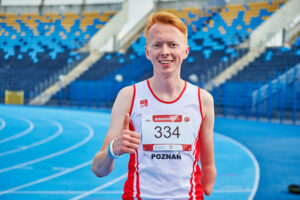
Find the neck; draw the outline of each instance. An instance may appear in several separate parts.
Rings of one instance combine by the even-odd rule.
[[[176,99],[181,93],[185,85],[185,81],[183,80],[179,77],[177,78],[173,77],[161,79],[156,77],[157,76],[154,76],[149,79],[150,87],[157,97],[165,101],[172,101]]]

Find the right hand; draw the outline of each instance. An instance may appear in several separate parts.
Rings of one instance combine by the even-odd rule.
[[[121,155],[125,153],[131,153],[129,154],[135,153],[136,149],[137,151],[140,143],[140,134],[136,132],[132,131],[129,130],[130,117],[128,113],[126,113],[124,120],[122,129],[121,131],[121,135],[115,139],[115,140],[112,147],[113,151],[116,155]]]

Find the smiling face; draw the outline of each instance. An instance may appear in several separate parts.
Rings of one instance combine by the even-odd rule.
[[[169,24],[157,23],[153,25],[149,28],[148,38],[148,42],[145,48],[145,53],[147,58],[152,62],[154,71],[154,75],[166,75],[168,76],[174,74],[180,77],[180,71],[181,65],[184,59],[188,56],[189,48],[186,43],[186,40],[182,32],[176,27]]]

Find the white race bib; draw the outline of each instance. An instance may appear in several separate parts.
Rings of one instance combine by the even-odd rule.
[[[143,150],[146,151],[191,151],[192,149],[193,138],[192,129],[192,117],[185,115],[142,115],[142,136]]]

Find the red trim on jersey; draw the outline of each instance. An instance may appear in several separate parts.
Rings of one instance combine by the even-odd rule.
[[[126,181],[124,185],[124,192],[122,196],[122,199],[125,200],[133,200],[136,198],[139,200],[141,200],[140,195],[139,181],[139,177],[138,166],[139,166],[138,159],[138,152],[136,149],[136,154],[130,154],[130,158],[128,166],[128,176]],[[136,178],[136,190],[134,190],[134,178]],[[134,196],[134,191],[136,191],[136,196]]]
[[[139,181],[139,174],[138,170],[139,166],[138,159],[138,152],[137,149],[135,154],[130,154],[130,157],[128,165],[128,176],[126,181],[124,185],[124,192],[122,196],[122,199],[130,200],[134,200],[134,180],[136,177],[136,196],[138,200],[141,200],[140,196]],[[136,88],[134,84],[133,86],[133,88],[134,90],[131,105],[130,111],[129,115],[131,116],[132,111],[134,103],[136,91]],[[135,131],[134,123],[130,120],[129,126],[129,130],[134,131]]]
[[[197,162],[196,152],[196,148],[198,142],[199,136],[199,134],[195,141],[195,143],[196,145],[194,145],[195,147],[193,154],[194,158],[193,167],[193,169],[190,180],[191,190],[190,188],[189,197],[190,197],[189,200],[192,200],[193,198],[193,194],[192,196],[193,192],[194,185],[193,183],[195,171],[195,166]]]
[[[136,173],[136,192],[137,190],[136,196],[138,200],[141,200],[140,195],[139,179],[139,174],[138,167],[139,169],[138,154],[138,150],[136,150],[136,155],[135,153],[136,157],[136,163],[137,161],[136,170],[137,168]]]
[[[134,178],[136,170],[135,165],[135,154],[130,154],[130,157],[128,165],[128,176],[126,181],[124,185],[124,192],[122,196],[122,199],[133,199],[134,189],[133,187],[134,183]]]
[[[189,195],[191,200],[193,199],[193,193],[197,199],[201,200],[204,199],[202,186],[200,182],[201,176],[201,171],[198,162],[199,162],[200,152],[200,145],[199,140],[200,136],[201,124],[198,133],[198,135],[195,141],[195,149],[193,154],[194,156],[193,170],[191,176],[190,182],[191,186],[191,191],[190,189]],[[200,92],[200,88],[198,86],[198,93],[199,107],[202,119],[203,121],[203,116],[201,100]],[[195,184],[195,191],[193,191],[194,189],[194,182]],[[195,168],[196,166],[196,170]]]
[[[199,148],[200,150],[199,144],[200,130],[198,133],[198,136],[195,141],[195,149],[193,154],[195,159],[193,165],[193,169],[190,180],[191,188],[189,194],[189,200],[195,199],[192,197],[195,196],[196,200],[202,200],[204,199],[202,186],[200,182],[201,175],[201,171],[198,163],[199,161]],[[195,184],[195,191],[193,191],[194,189],[194,182]]]
[[[195,147],[197,151],[196,155],[195,160],[197,160],[197,163],[195,175],[195,183],[197,184],[195,188],[195,193],[196,197],[200,197],[200,199],[204,199],[203,193],[203,189],[201,183],[200,184],[201,175],[201,171],[198,162],[199,162],[200,154],[200,145],[199,141],[200,135],[201,126],[202,122],[200,125],[200,127],[198,133],[198,140],[195,146]],[[198,87],[198,93],[199,107],[202,119],[203,122],[203,113],[201,99],[200,91],[201,91],[200,87]]]
[[[150,91],[155,98],[159,101],[163,103],[170,104],[174,103],[180,99],[183,94],[185,90],[187,85],[186,80],[185,83],[184,87],[183,89],[179,96],[174,100],[169,102],[170,101],[165,101],[158,98],[155,94],[151,88],[148,78],[147,80],[147,84]]]
[[[198,96],[200,111],[202,119],[203,121],[203,114],[201,101],[200,90],[199,86],[198,89]]]
[[[195,184],[196,182],[195,191],[196,199],[202,199],[202,200],[204,199],[203,194],[203,190],[202,186],[200,182],[201,176],[201,172],[198,162],[199,164],[200,152],[200,141],[199,143],[200,137],[200,129],[198,132],[198,140],[195,146],[196,150],[195,161],[196,159],[196,170],[194,175],[195,177]]]
[[[133,90],[134,88],[133,95],[131,105],[131,106],[130,110],[129,115],[131,115],[134,103],[136,91],[136,88],[134,84],[133,86]]]

